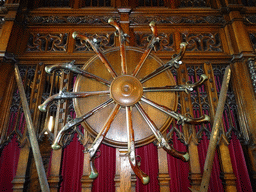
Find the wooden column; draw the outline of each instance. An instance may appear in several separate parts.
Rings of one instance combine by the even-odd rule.
[[[93,182],[94,180],[89,178],[90,172],[90,167],[89,165],[90,157],[89,153],[84,153],[84,157],[83,170],[83,174],[81,179],[82,187],[82,192],[90,192],[92,190]]]
[[[229,44],[233,45],[233,58],[233,62],[231,65],[231,71],[232,77],[231,79],[235,95],[238,108],[239,122],[243,135],[247,142],[250,142],[250,146],[248,146],[248,152],[250,161],[249,164],[253,171],[251,172],[252,176],[251,179],[253,184],[255,183],[256,177],[256,153],[255,149],[256,139],[256,131],[255,127],[256,123],[256,107],[255,93],[253,92],[253,88],[248,69],[247,60],[251,58],[255,57],[251,42],[246,27],[243,22],[243,17],[238,10],[239,6],[235,7],[231,5],[227,5],[230,7],[231,11],[227,17],[229,24],[225,28],[226,36],[231,37],[227,39]]]
[[[52,153],[52,158],[50,168],[51,166],[50,175],[48,179],[48,180],[51,191],[52,192],[59,191],[60,183],[62,179],[61,172],[61,171],[62,149],[58,150],[53,150]],[[57,107],[57,112],[55,118],[54,135],[54,139],[55,139],[57,135],[59,130],[64,126],[66,122],[68,109],[68,104],[65,102],[61,102],[63,101],[59,99]],[[65,74],[62,70],[61,74],[60,85],[60,90],[62,90],[66,85],[67,84],[67,91],[68,89],[69,91],[71,79],[70,74]],[[52,80],[52,84],[55,83]]]
[[[127,153],[127,149],[118,149],[117,147],[116,152],[116,167],[115,184],[116,192],[120,192],[127,191],[135,192],[136,190],[136,177],[133,172],[130,165],[128,157],[126,154]]]
[[[236,178],[234,174],[231,159],[229,150],[228,145],[229,144],[224,134],[222,134],[218,148],[219,153],[218,153],[220,161],[221,169],[221,178],[223,182],[224,188],[226,192],[235,192],[237,191],[236,186]],[[218,96],[216,91],[216,87],[214,77],[212,66],[209,64],[204,64],[204,70],[209,79],[206,83],[206,88],[208,93],[212,93],[211,94],[209,94],[210,112],[212,121],[214,119],[214,115],[216,112],[216,110],[218,102]],[[224,133],[223,123],[222,122],[220,130]]]
[[[170,191],[170,182],[171,178],[170,178],[168,169],[167,154],[162,148],[158,148],[158,164],[159,170],[158,179],[160,188],[160,192],[163,192]]]
[[[200,168],[200,164],[197,145],[198,145],[198,142],[196,138],[196,131],[194,125],[184,124],[183,127],[184,136],[185,136],[188,146],[188,150],[190,157],[189,164],[190,162],[190,170],[189,177],[192,190],[193,189],[199,190],[202,178],[202,176]],[[184,114],[188,113],[192,115],[193,114],[193,110],[190,93],[189,95],[183,92],[179,92],[182,105],[182,114]],[[185,64],[184,64],[180,66],[180,70],[181,72],[178,78],[178,84],[184,84],[189,81],[188,76],[187,77],[188,72]]]

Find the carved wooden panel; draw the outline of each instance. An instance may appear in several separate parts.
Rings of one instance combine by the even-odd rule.
[[[95,33],[91,34],[85,33],[83,34],[85,35],[89,38],[94,40],[97,41],[98,46],[99,46],[103,49],[107,49],[113,47],[115,44],[115,34],[112,32],[108,33]],[[76,39],[75,42],[75,46],[74,51],[77,52],[82,52],[93,51],[93,50],[90,45],[83,40],[79,39]]]
[[[254,50],[256,50],[256,33],[249,33],[249,36]]]
[[[159,33],[158,35],[160,39],[160,41],[158,45],[156,47],[156,51],[173,51],[175,50],[174,37],[173,33]],[[135,34],[135,46],[138,47],[142,48],[146,48],[152,36],[153,35],[149,33],[145,33],[137,32]]]
[[[207,3],[207,0],[181,0],[180,3],[179,7],[207,7],[211,6]]]
[[[107,25],[107,22],[110,17],[114,18],[119,21],[119,17],[102,15],[84,15],[80,16],[74,15],[70,16],[52,15],[45,16],[37,15],[28,15],[27,17],[26,15],[25,21],[27,24],[32,25],[39,24],[37,25],[48,24],[79,24],[98,25]]]
[[[26,51],[29,52],[66,52],[67,48],[68,37],[68,33],[31,33],[27,44],[27,47]]]
[[[225,18],[224,20],[223,16],[213,15],[204,16],[198,15],[190,15],[186,16],[182,15],[176,15],[170,16],[164,15],[146,16],[138,15],[140,16],[132,17],[131,16],[130,20],[131,25],[138,25],[147,24],[151,22],[151,21],[155,21],[158,24],[202,24],[218,24],[222,25],[226,23]]]
[[[181,34],[182,38],[183,41],[188,43],[187,51],[201,51],[218,52],[223,52],[222,45],[219,33],[213,33],[205,32],[203,33],[183,33]]]

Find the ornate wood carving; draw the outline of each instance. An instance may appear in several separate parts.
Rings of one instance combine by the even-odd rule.
[[[204,16],[196,15],[182,16],[181,15],[165,16],[167,15],[145,16],[140,15],[135,17],[130,17],[130,24],[133,25],[142,25],[150,23],[151,21],[155,21],[158,24],[195,24],[193,25],[201,24],[205,24],[224,25],[226,22],[223,16],[213,15]]]
[[[70,16],[52,15],[47,16],[35,15],[27,15],[25,19],[26,24],[31,25],[36,25],[63,24],[77,24],[96,25],[107,25],[108,19],[111,17],[117,19],[115,20],[119,20],[119,17],[107,16],[102,15],[98,16],[94,15],[76,16]]]
[[[67,48],[68,37],[68,33],[51,33],[53,34],[47,33],[31,33],[27,44],[27,48],[26,51],[29,52],[66,52]]]
[[[208,7],[210,6],[207,1],[208,0],[181,0],[179,7]]]
[[[113,32],[109,33],[99,33],[89,34],[85,33],[84,35],[85,35],[90,39],[91,39],[95,40],[100,48],[105,49],[109,48],[114,47],[115,43],[115,36]],[[92,47],[88,43],[81,39],[76,39],[75,44],[74,52],[84,52],[93,51]]]
[[[183,41],[188,43],[188,46],[187,51],[200,51],[219,52],[223,52],[221,40],[219,34],[220,33],[212,33],[206,32],[204,33],[187,33],[189,34],[183,33],[181,34],[182,38]]]
[[[158,45],[156,47],[156,51],[174,51],[175,49],[174,39],[173,36],[174,36],[173,33],[159,33],[158,35],[160,39],[160,41]],[[149,44],[148,43],[152,37],[152,34],[146,33],[136,32],[135,35],[135,46],[142,48],[147,48],[145,47]]]
[[[249,33],[250,39],[254,50],[256,51],[256,33]]]
[[[252,82],[255,94],[256,92],[256,64],[254,59],[252,57],[250,60],[249,58],[247,62],[249,69],[249,70],[251,77]],[[255,42],[255,46],[256,48],[256,44]]]

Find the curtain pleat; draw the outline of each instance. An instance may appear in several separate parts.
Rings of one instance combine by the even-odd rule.
[[[157,147],[152,143],[150,144],[136,149],[136,155],[139,155],[141,159],[141,167],[140,165],[141,170],[147,174],[150,178],[150,180],[149,184],[145,185],[144,186],[138,178],[137,177],[136,187],[136,191],[139,192],[145,192],[143,191],[151,192],[155,192],[159,191],[158,178],[157,180],[158,174],[158,162]]]
[[[81,182],[80,182],[82,174],[83,168],[83,160],[84,156],[83,151],[84,147],[78,142],[77,134],[75,134],[75,135],[72,142],[65,148],[63,152],[62,165],[62,177],[63,181],[61,184],[60,192],[69,192],[73,191],[76,192],[81,191]]]
[[[12,183],[11,183],[16,174],[17,166],[20,152],[20,148],[18,147],[18,143],[15,135],[8,144],[9,145],[5,146],[2,152],[0,159],[0,189],[1,191],[10,192],[12,191],[12,187],[13,187]]]
[[[115,190],[115,181],[114,183],[115,171],[116,153],[116,149],[112,147],[102,144],[99,149],[100,151],[100,157],[95,160],[95,166],[99,174],[95,181],[94,180],[92,191],[95,192],[114,192]]]

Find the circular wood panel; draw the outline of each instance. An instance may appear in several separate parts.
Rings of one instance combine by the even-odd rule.
[[[125,108],[122,107],[112,123],[110,129],[103,142],[104,143],[111,146],[120,148],[127,147],[127,132],[126,123]],[[132,107],[132,118],[136,147],[142,146],[154,141],[155,137],[148,126],[135,107]],[[98,112],[81,124],[95,138],[102,128],[113,108],[115,104],[113,103]],[[102,96],[93,96],[85,98],[81,98],[73,99],[74,103],[74,107],[78,118],[79,117],[111,98],[109,94]],[[177,94],[174,92],[147,92],[142,95],[159,104],[164,105],[175,111],[177,107]],[[172,118],[143,102],[140,102],[148,115],[155,123],[160,131],[163,132],[167,129],[171,122]],[[109,90],[111,88],[98,82],[79,75],[76,80],[74,87],[74,92]],[[113,78],[100,60],[96,54],[82,68],[85,70],[112,82]],[[126,47],[126,52],[127,74],[130,76],[138,63],[144,51],[140,49],[132,47]],[[176,84],[172,74],[168,71],[167,71],[149,80],[142,84],[143,87],[163,86]],[[150,54],[140,71],[136,77],[139,80],[147,75],[163,64],[161,60],[152,54]],[[119,48],[111,48],[103,53],[118,75],[121,76],[121,61]]]

